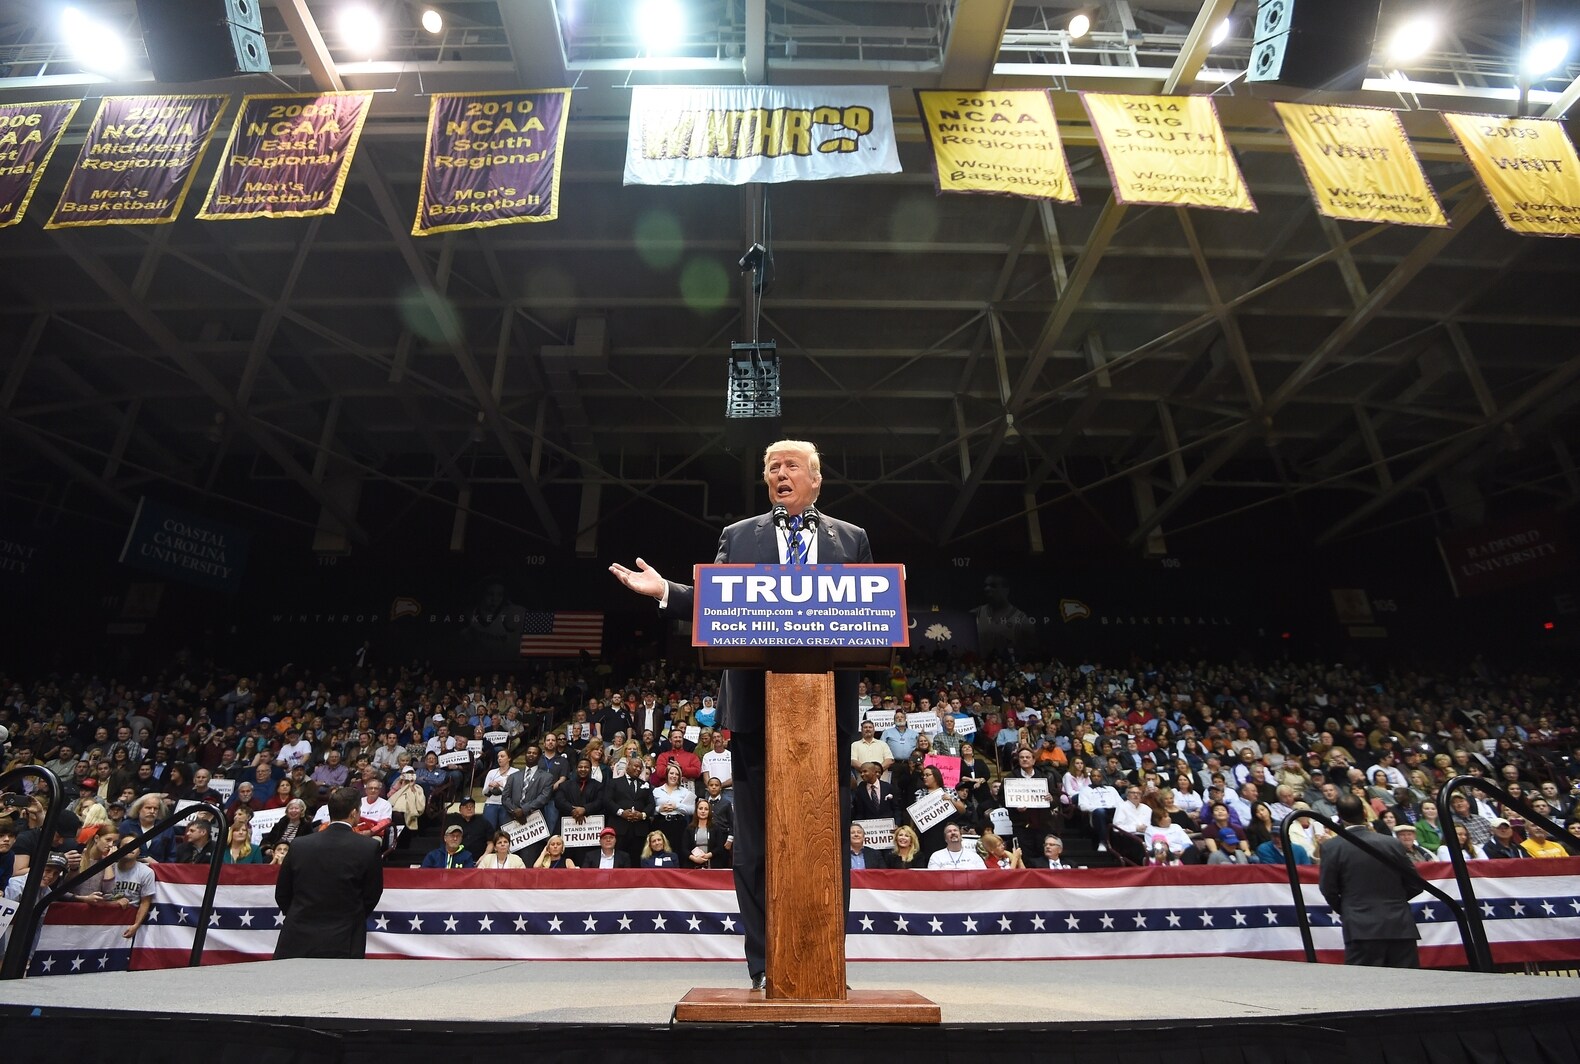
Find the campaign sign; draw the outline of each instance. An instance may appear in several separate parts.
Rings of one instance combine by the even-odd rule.
[[[256,812],[249,823],[252,834],[252,841],[254,845],[261,845],[264,836],[285,816],[286,811],[283,807]]]
[[[497,747],[505,745],[509,738],[509,732],[505,731],[490,731],[484,733],[484,738],[492,745]]]
[[[907,812],[918,831],[924,831],[948,818],[956,811],[950,799],[952,795],[948,790],[940,788],[919,799],[907,808]]]
[[[445,768],[464,766],[471,762],[472,756],[470,750],[463,749],[441,754],[438,760],[439,766]]]
[[[1003,781],[1003,797],[1005,805],[1012,808],[1048,808],[1052,805],[1047,777],[1028,778],[1005,777]]]
[[[237,781],[221,777],[213,777],[210,781],[210,789],[219,794],[224,800],[228,801],[233,796]]]
[[[546,840],[549,836],[549,830],[546,821],[541,812],[535,810],[522,822],[511,820],[503,822],[501,828],[510,838],[510,845],[512,852],[523,850],[535,843]]]
[[[894,839],[895,823],[892,818],[880,818],[852,821],[863,828],[866,839],[865,846],[878,850],[894,850]]]
[[[583,847],[595,847],[599,845],[599,837],[605,825],[604,817],[600,815],[587,815],[580,824],[568,818],[561,821],[561,833],[567,849]]]
[[[909,645],[904,594],[904,566],[895,564],[803,565],[720,565],[696,566],[692,645],[706,647],[817,647],[822,648],[905,647]]]

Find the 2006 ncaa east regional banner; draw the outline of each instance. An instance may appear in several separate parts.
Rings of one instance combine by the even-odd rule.
[[[471,94],[455,93],[435,94],[431,100],[420,195],[412,235],[557,219],[560,169],[571,90],[565,88],[501,93]]]
[[[1212,98],[1200,96],[1148,96],[1117,94],[1081,93],[1081,97],[1099,141],[1119,203],[1201,207],[1248,212],[1257,210],[1220,124]]]
[[[199,218],[220,220],[265,217],[301,217],[330,214],[336,210],[372,99],[371,91],[312,94],[269,94],[244,97]]]
[[[0,227],[15,225],[20,221],[61,136],[75,114],[80,101],[52,101],[44,102],[0,105]]]
[[[1506,227],[1515,232],[1529,235],[1580,236],[1580,162],[1560,120],[1446,113],[1442,116],[1462,148]]]
[[[1444,227],[1449,223],[1395,112],[1379,108],[1310,105],[1274,102],[1320,211],[1332,219]]]
[[[738,184],[823,179],[901,172],[887,88],[882,87],[756,86],[732,87],[642,87],[634,89],[624,179],[626,185]]]
[[[1005,194],[1067,202],[1078,202],[1047,90],[945,91],[918,90],[915,96],[934,156],[935,182],[938,191]]]

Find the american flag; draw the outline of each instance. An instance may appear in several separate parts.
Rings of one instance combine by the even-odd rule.
[[[601,612],[556,612],[529,612],[524,615],[520,651],[521,657],[574,657],[584,651],[597,656],[601,650],[604,616]]]

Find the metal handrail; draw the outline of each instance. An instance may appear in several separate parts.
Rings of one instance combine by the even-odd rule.
[[[15,768],[0,775],[0,793],[30,776],[42,780],[48,793],[48,801],[44,817],[39,827],[41,844],[37,854],[31,855],[27,878],[23,886],[17,910],[13,918],[9,945],[0,961],[0,979],[13,979],[21,976],[26,957],[31,951],[34,908],[55,834],[54,829],[63,808],[61,783],[55,774],[39,766],[28,765]]]
[[[1477,958],[1473,949],[1472,925],[1465,906],[1416,872],[1413,865],[1407,870],[1399,867],[1370,843],[1323,814],[1307,809],[1297,809],[1287,816],[1278,828],[1283,845],[1285,869],[1289,879],[1307,963],[1318,963],[1306,905],[1290,838],[1296,820],[1306,816],[1322,824],[1372,858],[1399,872],[1406,885],[1415,887],[1411,895],[1425,891],[1444,903],[1454,915],[1470,966],[1477,970],[1486,970],[1477,967]]]
[[[1444,844],[1448,849],[1462,900],[1469,915],[1471,939],[1476,951],[1471,965],[1475,970],[1489,972],[1493,970],[1493,960],[1478,907],[1467,863],[1458,841],[1454,818],[1451,809],[1451,800],[1457,791],[1469,786],[1492,793],[1538,824],[1572,855],[1580,853],[1580,841],[1571,836],[1559,825],[1534,811],[1521,800],[1515,799],[1498,785],[1479,776],[1461,775],[1444,782],[1438,793],[1440,820],[1447,829],[1443,833]]]

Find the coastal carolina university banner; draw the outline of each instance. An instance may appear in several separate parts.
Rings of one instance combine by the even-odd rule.
[[[331,214],[336,210],[373,96],[372,92],[329,92],[320,94],[269,94],[244,97],[199,218],[212,220],[269,217],[302,217]]]
[[[120,562],[176,579],[217,590],[232,592],[240,590],[251,533],[220,521],[143,497],[140,501],[119,558]]]
[[[220,95],[104,97],[46,229],[124,224],[161,224],[173,222],[180,211],[228,98]]]
[[[976,91],[917,91],[917,103],[933,153],[935,185],[938,191],[1003,194],[1073,203],[1079,202],[1047,90],[1008,90],[991,92]]]
[[[1527,235],[1580,236],[1580,159],[1560,120],[1446,113],[1442,115],[1467,157],[1506,228]]]
[[[1220,124],[1213,99],[1203,96],[1147,96],[1118,94],[1086,93],[1080,94],[1101,147],[1118,203],[1201,207],[1254,213],[1256,208]]]
[[[842,87],[671,87],[639,86],[633,91],[624,185],[740,184],[826,179],[901,172],[887,88],[880,86]]]
[[[419,202],[411,234],[419,236],[461,229],[490,227],[521,222],[553,221],[558,218],[560,175],[571,90],[566,88],[503,93],[473,94],[435,94],[431,100]]]
[[[1378,108],[1309,105],[1278,102],[1273,104],[1292,142],[1296,156],[1319,210],[1331,219],[1447,228],[1448,221],[1395,112]]]
[[[44,102],[0,105],[0,228],[17,224],[22,218],[50,159],[79,105],[79,101],[52,101]]]
[[[1227,955],[1292,960],[1304,957],[1293,901],[1281,866],[997,872],[855,871],[846,931],[848,959],[926,961],[1088,959]],[[383,898],[368,921],[368,957],[388,959],[639,960],[740,961],[742,933],[731,874],[721,870],[565,870],[463,871],[385,869]],[[119,969],[146,970],[186,966],[200,912],[206,868],[164,864],[153,866],[158,882],[153,910],[128,951],[121,934],[131,914],[67,902],[51,906],[28,969],[30,976]],[[1496,963],[1580,961],[1580,859],[1472,862],[1478,904]],[[207,932],[204,964],[270,959],[283,918],[272,899],[276,869],[266,866],[225,866]],[[1466,961],[1451,912],[1424,893],[1412,902],[1426,967],[1463,967]],[[1303,868],[1302,887],[1320,960],[1342,961],[1342,928],[1316,888],[1316,868]],[[1434,863],[1417,868],[1452,896],[1458,896],[1450,865]]]

